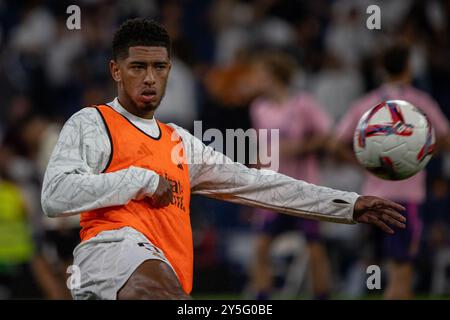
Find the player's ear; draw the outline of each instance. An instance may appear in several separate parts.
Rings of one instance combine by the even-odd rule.
[[[119,65],[118,65],[117,61],[113,60],[110,60],[109,66],[110,68],[111,75],[114,80],[114,81],[119,82],[121,81],[121,77]]]

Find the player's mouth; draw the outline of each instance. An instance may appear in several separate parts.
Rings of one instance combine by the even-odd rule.
[[[141,92],[140,96],[139,96],[141,100],[145,103],[149,103],[156,99],[156,91],[151,89],[146,89]]]

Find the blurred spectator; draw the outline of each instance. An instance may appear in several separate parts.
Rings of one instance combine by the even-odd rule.
[[[375,48],[377,43],[374,38],[375,33],[365,27],[365,21],[366,17],[365,10],[366,7],[355,1],[336,1],[333,6],[333,17],[325,37],[325,44],[327,51],[331,52],[347,67],[353,67],[358,66],[359,62],[363,56],[369,53],[371,49]]]
[[[371,194],[403,203],[406,208],[405,215],[408,219],[408,228],[399,231],[394,235],[383,236],[380,244],[383,257],[388,260],[388,286],[384,293],[387,299],[409,299],[413,297],[414,262],[418,257],[422,226],[418,211],[420,206],[425,200],[426,184],[425,171],[421,171],[414,176],[401,181],[386,181],[368,173],[362,190],[362,194]],[[382,58],[382,64],[385,75],[385,82],[382,86],[371,92],[355,102],[337,126],[336,134],[341,143],[337,143],[335,147],[337,152],[351,161],[356,162],[354,155],[348,145],[352,143],[354,131],[359,120],[364,113],[374,106],[384,101],[396,99],[408,101],[426,113],[437,135],[437,146],[449,136],[449,124],[436,102],[427,94],[411,86],[412,78],[409,47],[398,44],[387,49]]]
[[[79,221],[78,217],[53,221],[43,215],[40,204],[40,194],[43,171],[48,161],[49,154],[53,149],[57,137],[59,133],[60,126],[49,122],[43,117],[29,113],[22,116],[15,126],[8,129],[4,143],[11,151],[9,155],[9,161],[5,162],[5,171],[10,178],[16,182],[24,200],[27,211],[27,218],[26,222],[33,240],[33,254],[29,262],[29,266],[42,295],[51,299],[69,299],[70,295],[66,285],[66,270],[72,261],[72,250],[79,242]]]
[[[429,254],[430,261],[427,263],[431,265],[431,273],[432,271],[430,294],[441,295],[450,293],[450,276],[448,272],[450,265],[450,217],[448,213],[450,212],[449,183],[445,178],[437,177],[432,180],[431,190],[431,194],[424,207],[424,217],[425,224],[424,237],[426,248]]]
[[[17,25],[11,32],[11,44],[14,49],[27,53],[41,54],[45,52],[47,47],[51,45],[54,40],[56,33],[56,25],[55,20],[49,9],[40,0],[35,0],[33,1],[28,1],[22,13],[21,21]]]
[[[314,95],[320,103],[324,105],[329,113],[335,121],[339,120],[343,115],[352,101],[362,94],[364,88],[361,76],[355,68],[351,68],[345,67],[338,57],[332,56],[331,55],[326,57],[322,68],[315,77],[312,82],[311,89]]]
[[[198,119],[197,79],[195,77],[188,63],[192,63],[190,42],[186,41],[183,32],[183,9],[180,3],[176,1],[169,1],[164,3],[161,9],[162,18],[162,22],[166,27],[171,38],[172,43],[171,70],[169,79],[167,84],[165,96],[160,105],[156,114],[159,119],[164,122],[173,122],[189,130],[193,130],[193,122]]]
[[[34,250],[34,246],[31,238],[31,234],[26,203],[19,186],[10,179],[7,166],[11,160],[11,155],[9,151],[4,148],[0,148],[0,299],[18,298],[25,297],[33,297],[33,293],[18,284],[25,280],[23,279],[29,271],[30,264]]]
[[[167,85],[165,96],[157,110],[156,115],[162,122],[172,122],[187,129],[192,129],[194,121],[198,119],[198,113],[197,109],[198,101],[196,97],[196,80],[193,74],[186,64],[185,64],[176,57],[172,56],[171,63],[172,63],[171,72]]]
[[[303,92],[290,92],[290,87],[294,73],[296,69],[296,64],[292,57],[281,52],[274,51],[258,53],[253,59],[260,96],[253,102],[251,108],[251,117],[253,125],[256,129],[280,129],[279,153],[279,172],[311,183],[318,184],[320,180],[316,153],[324,147],[328,132],[331,128],[331,119],[311,96]],[[307,243],[314,298],[319,299],[328,298],[331,290],[331,278],[329,262],[325,249],[321,241],[319,221],[303,220],[267,210],[256,209],[254,215],[257,234],[254,262],[251,271],[252,286],[257,298],[264,299],[270,298],[274,291],[273,276],[269,254],[274,239],[282,233],[292,229],[300,230],[306,239]],[[271,141],[269,136],[269,143],[278,143]]]
[[[202,117],[204,124],[204,130],[211,128],[217,128],[222,132],[224,137],[226,137],[226,129],[242,129],[245,131],[251,127],[249,112],[249,107],[251,100],[256,96],[255,85],[259,80],[253,75],[250,63],[251,57],[249,50],[242,50],[237,53],[232,63],[226,66],[217,66],[210,69],[203,80],[203,85],[206,91],[202,113]],[[226,145],[226,140],[223,144]]]

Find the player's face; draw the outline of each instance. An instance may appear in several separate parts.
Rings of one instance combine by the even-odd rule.
[[[136,46],[129,48],[129,54],[127,58],[116,61],[111,61],[111,70],[114,80],[118,83],[119,95],[119,100],[123,106],[136,115],[146,118],[152,118],[154,112],[160,103],[164,95],[170,69],[171,65],[166,47],[161,47]]]

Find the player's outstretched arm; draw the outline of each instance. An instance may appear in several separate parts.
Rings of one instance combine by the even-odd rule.
[[[403,228],[406,220],[399,212],[404,211],[403,207],[391,201],[371,196],[361,196],[356,193],[342,191],[310,184],[273,171],[252,169],[233,161],[224,155],[203,144],[200,140],[181,128],[173,125],[182,137],[189,164],[192,193],[250,206],[264,208],[283,213],[305,218],[349,224],[358,222],[376,225],[388,233],[392,232],[391,226]]]
[[[42,189],[41,200],[43,211],[47,216],[52,217],[71,215],[85,211],[99,208],[125,204],[134,199],[138,199],[158,193],[155,198],[155,205],[161,205],[165,204],[165,198],[159,201],[159,196],[163,197],[166,193],[165,183],[160,183],[160,177],[155,172],[142,168],[134,167],[110,173],[101,173],[108,162],[110,154],[110,142],[99,114],[94,108],[85,108],[70,118],[64,126],[49,162],[45,175]]]
[[[252,169],[233,161],[221,153],[215,151],[210,147],[203,144],[200,140],[178,127],[177,131],[181,134],[188,158],[192,193],[218,199],[250,206],[269,209],[278,212],[306,218],[349,224],[354,223],[353,216],[354,205],[359,195],[353,192],[346,192],[310,184],[270,170],[262,170]]]

